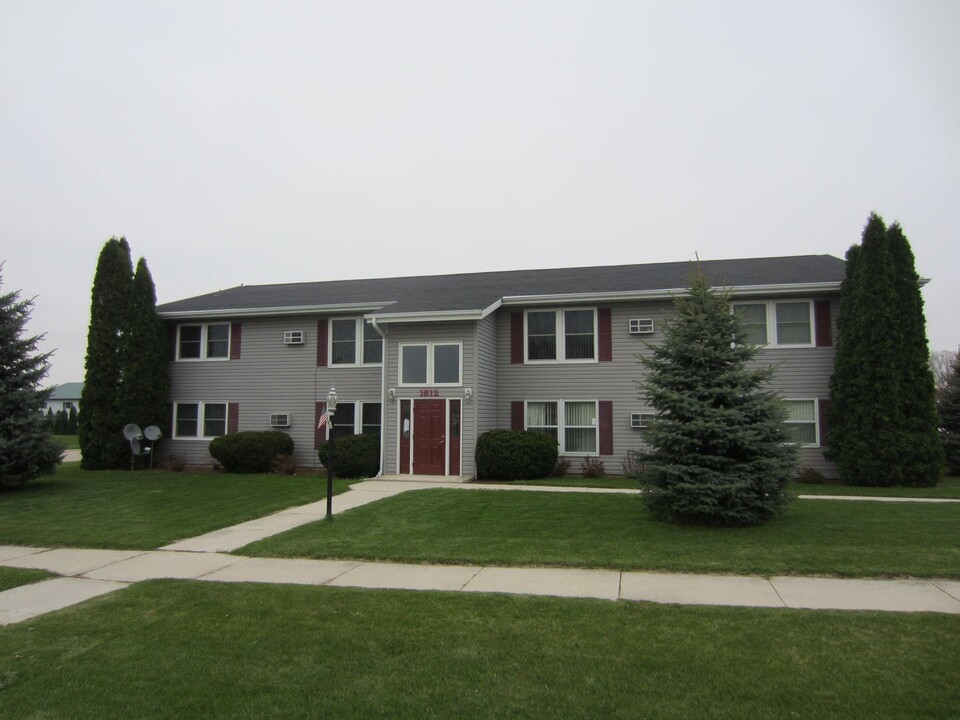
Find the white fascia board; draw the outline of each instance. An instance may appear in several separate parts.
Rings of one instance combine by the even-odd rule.
[[[261,308],[228,308],[205,310],[173,311],[163,311],[157,313],[161,319],[199,318],[233,317],[281,316],[286,315],[321,314],[367,312],[380,309],[395,301],[374,303],[351,303],[324,305],[290,306]]]
[[[378,323],[404,323],[450,321],[476,321],[482,319],[484,311],[479,309],[469,310],[441,311],[424,311],[401,313],[371,313],[363,316],[368,319],[374,320]]]
[[[689,288],[681,288],[601,293],[574,293],[521,296],[505,296],[500,303],[505,306],[566,304],[590,302],[602,302],[670,299],[688,294]],[[834,292],[840,290],[841,282],[822,282],[820,283],[800,283],[769,285],[718,287],[713,289],[729,291],[733,296],[767,296]]]

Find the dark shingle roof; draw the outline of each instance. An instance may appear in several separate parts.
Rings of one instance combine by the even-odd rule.
[[[356,304],[383,307],[383,313],[408,313],[482,310],[503,297],[674,290],[685,287],[695,266],[692,262],[667,263],[491,272],[448,275],[331,281],[236,287],[161,305],[157,309],[162,314],[218,312],[230,310],[262,310]],[[701,267],[715,285],[724,287],[765,286],[842,282],[845,270],[845,262],[829,255],[702,261]]]

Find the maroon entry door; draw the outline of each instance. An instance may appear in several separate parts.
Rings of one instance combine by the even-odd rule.
[[[425,400],[419,399],[414,401],[413,445],[413,474],[444,475],[446,468],[445,457],[446,439],[445,435],[446,425],[445,400]]]

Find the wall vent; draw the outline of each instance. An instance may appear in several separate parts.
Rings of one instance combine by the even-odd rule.
[[[631,427],[634,428],[644,429],[649,427],[650,423],[655,417],[655,413],[631,413]]]
[[[291,416],[289,412],[278,412],[270,414],[270,427],[289,427],[291,424]]]
[[[654,327],[653,319],[629,319],[629,334],[649,334],[653,333]]]
[[[300,345],[304,344],[304,332],[301,330],[284,331],[284,345]]]

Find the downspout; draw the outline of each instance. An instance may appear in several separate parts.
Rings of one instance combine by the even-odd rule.
[[[375,317],[370,317],[369,321],[383,341],[381,384],[381,447],[379,468],[376,477],[381,477],[383,474],[383,468],[385,463],[386,445],[386,428],[385,421],[387,400],[386,393],[387,355],[388,344],[386,338],[386,334],[379,325]]]

